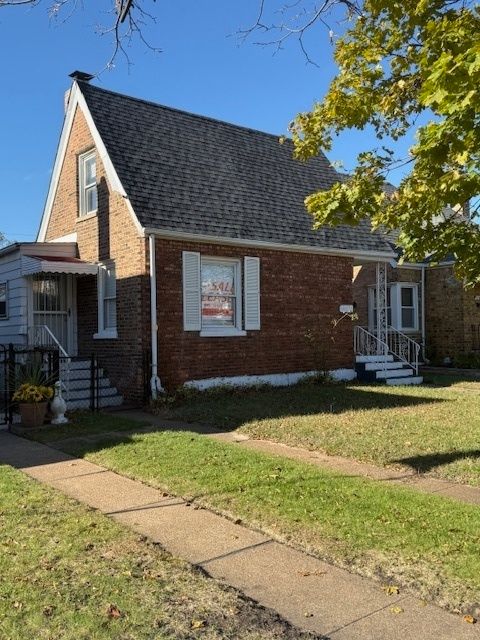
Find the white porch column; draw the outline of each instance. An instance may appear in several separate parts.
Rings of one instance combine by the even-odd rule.
[[[375,293],[376,297],[376,334],[378,339],[383,343],[387,343],[388,333],[387,295],[387,263],[383,262],[377,262],[376,267],[376,289]],[[379,346],[379,351],[386,355],[387,353],[387,348]]]

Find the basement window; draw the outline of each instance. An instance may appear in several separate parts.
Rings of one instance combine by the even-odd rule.
[[[98,199],[96,175],[96,156],[95,149],[79,156],[79,216],[82,217],[87,215],[96,213],[98,206]]]

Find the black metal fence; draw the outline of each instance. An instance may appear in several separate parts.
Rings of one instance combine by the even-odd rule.
[[[64,396],[67,402],[67,409],[88,410],[96,411],[99,407],[100,372],[96,356],[92,355],[89,359],[85,358],[69,358],[61,357],[57,349],[48,347],[28,347],[11,344],[5,345],[0,343],[0,424],[13,424],[18,408],[12,397],[17,387],[31,376],[33,371],[40,372],[45,383],[51,385],[59,379],[62,383]]]

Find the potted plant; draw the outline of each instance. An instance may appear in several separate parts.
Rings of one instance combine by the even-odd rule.
[[[48,402],[53,396],[53,389],[48,386],[29,382],[25,382],[18,387],[13,396],[13,401],[18,402],[23,427],[38,427],[42,425],[45,419],[47,410]]]

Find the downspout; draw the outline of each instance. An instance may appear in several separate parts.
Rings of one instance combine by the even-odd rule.
[[[425,361],[426,338],[425,323],[425,270],[425,265],[422,265],[421,272],[421,328],[422,348],[422,352],[423,360]]]
[[[158,373],[158,348],[157,335],[158,331],[157,314],[157,291],[156,274],[155,251],[155,239],[154,235],[149,235],[149,250],[150,278],[151,336],[151,377],[150,382],[151,396],[154,401],[160,393],[164,392]]]

